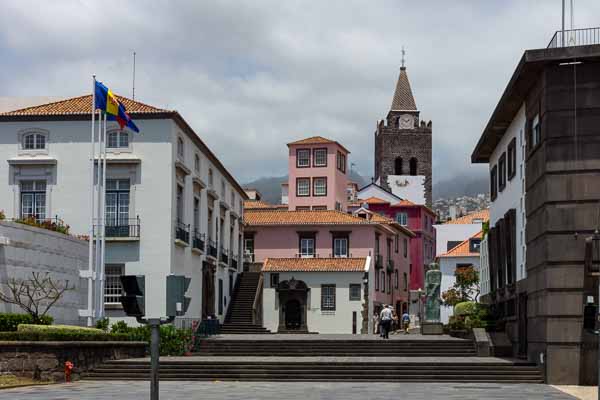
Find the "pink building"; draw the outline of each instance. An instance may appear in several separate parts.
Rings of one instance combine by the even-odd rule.
[[[349,209],[354,211],[364,207],[371,211],[395,220],[396,222],[414,232],[415,236],[410,239],[410,280],[409,284],[410,290],[424,289],[424,276],[427,266],[435,260],[436,241],[435,229],[433,225],[435,222],[436,216],[433,210],[424,205],[418,205],[406,200],[400,200],[396,202],[391,202],[389,198],[385,200],[378,197],[373,196],[366,199],[359,200],[359,201],[350,205]]]
[[[318,136],[288,143],[289,155],[288,169],[289,173],[288,184],[288,202],[289,210],[331,210],[346,211],[347,205],[347,159],[349,151],[337,142]]]
[[[262,271],[262,324],[266,329],[279,332],[302,331],[326,333],[362,333],[373,332],[372,314],[380,311],[382,304],[393,304],[398,314],[407,309],[411,253],[410,239],[416,235],[394,220],[364,209],[355,215],[347,213],[348,194],[347,163],[348,150],[337,142],[321,137],[313,137],[289,143],[289,176],[287,196],[288,206],[270,205],[262,201],[245,202],[245,248],[249,262],[245,268]]]

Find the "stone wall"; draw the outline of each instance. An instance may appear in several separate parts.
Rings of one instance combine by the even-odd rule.
[[[90,370],[104,361],[109,360],[137,357],[144,357],[147,344],[144,342],[33,342],[0,341],[0,374],[9,374],[43,380],[64,381],[64,366],[66,361],[71,361],[74,365],[71,376],[73,380],[79,379],[81,374]]]
[[[430,122],[429,125],[416,127],[413,129],[401,129],[390,126],[380,125],[375,133],[375,179],[380,179],[380,185],[386,189],[392,191],[388,184],[388,175],[395,175],[395,161],[397,157],[401,157],[403,161],[403,175],[409,175],[409,160],[413,157],[417,159],[417,175],[425,176],[425,196],[427,205],[431,207],[432,199],[432,128]]]
[[[71,236],[47,230],[18,223],[0,221],[0,289],[6,293],[6,283],[11,279],[31,278],[32,272],[49,272],[53,279],[63,281],[68,280],[70,285],[75,286],[75,290],[67,291],[63,296],[50,310],[49,314],[53,317],[56,324],[65,324],[80,325],[80,320],[77,310],[86,308],[87,300],[87,283],[79,277],[79,270],[87,269],[88,257],[88,242],[77,239]],[[23,313],[22,309],[17,306],[0,302],[0,312],[6,312]]]

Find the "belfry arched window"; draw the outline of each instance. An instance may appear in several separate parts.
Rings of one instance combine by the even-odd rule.
[[[409,163],[410,173],[411,176],[416,176],[417,174],[417,159],[413,157],[414,158],[411,158]]]
[[[403,175],[403,160],[401,157],[397,157],[395,160],[394,165],[394,175]]]

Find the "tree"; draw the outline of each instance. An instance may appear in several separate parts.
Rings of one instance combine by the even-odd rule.
[[[32,272],[32,277],[29,279],[18,279],[12,278],[6,285],[8,289],[7,293],[0,291],[0,301],[11,304],[15,304],[28,313],[36,324],[41,322],[41,320],[63,295],[66,292],[74,289],[75,287],[69,285],[69,281],[54,280],[50,277],[50,273]]]
[[[454,306],[459,303],[466,301],[477,301],[480,292],[479,279],[479,272],[471,265],[466,267],[457,268],[455,272],[455,282],[453,286],[442,294],[442,298],[445,306]]]

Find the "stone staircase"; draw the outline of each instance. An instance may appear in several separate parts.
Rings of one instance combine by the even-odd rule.
[[[239,284],[231,300],[230,309],[223,324],[220,329],[220,334],[262,334],[271,333],[266,328],[252,323],[252,309],[260,277],[260,273],[256,272],[243,272],[240,277]]]
[[[434,340],[405,338],[386,341],[367,338],[354,338],[350,335],[335,335],[348,337],[327,340],[316,337],[310,339],[306,338],[271,340],[273,336],[247,335],[238,340],[217,338],[204,341],[198,353],[190,357],[170,357],[161,359],[160,380],[203,381],[224,380],[247,381],[258,381],[355,382],[362,381],[379,382],[383,379],[387,382],[467,382],[516,383],[543,383],[543,377],[538,367],[531,363],[488,357],[476,357],[474,342],[467,340],[440,338]],[[82,379],[99,380],[149,380],[150,364],[148,359],[107,361],[84,375]]]

